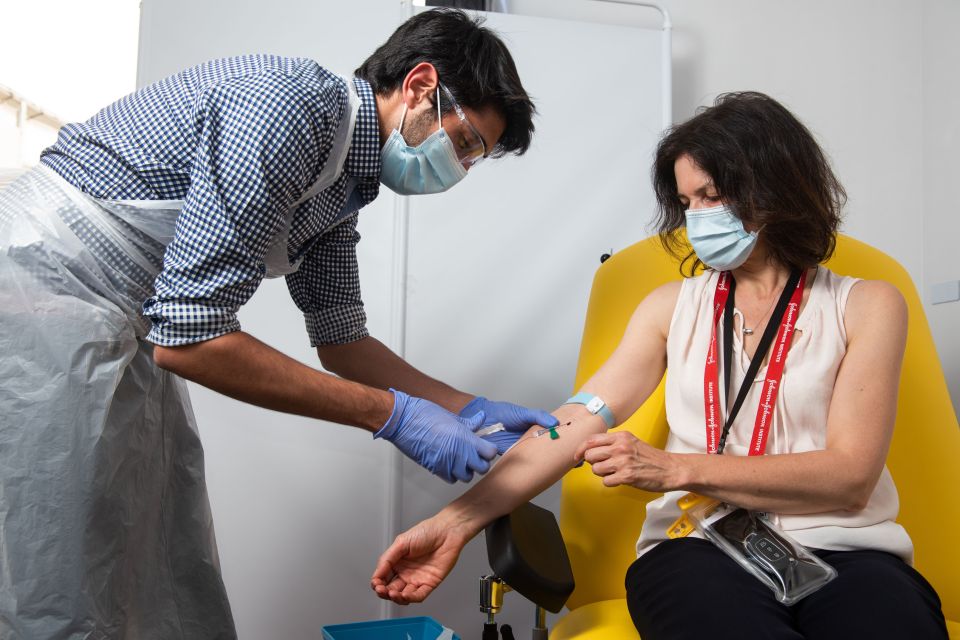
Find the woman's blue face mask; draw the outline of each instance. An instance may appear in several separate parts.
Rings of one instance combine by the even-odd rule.
[[[443,128],[439,108],[440,103],[438,86],[437,104],[438,108],[438,129],[416,147],[409,146],[400,132],[407,110],[406,104],[398,128],[394,130],[381,151],[381,182],[399,195],[410,195],[431,194],[446,191],[464,178],[468,174],[458,157],[452,141]]]
[[[740,267],[749,257],[757,242],[758,231],[747,232],[739,218],[735,216],[728,204],[706,209],[689,209],[685,210],[687,236],[690,243],[700,260],[709,267],[718,271],[728,271]]]

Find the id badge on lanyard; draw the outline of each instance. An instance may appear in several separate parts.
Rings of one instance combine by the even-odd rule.
[[[768,520],[766,516],[704,496],[688,493],[677,500],[683,514],[666,530],[669,538],[685,537],[696,530],[771,589],[778,601],[790,605],[817,590],[836,577],[836,571]],[[772,340],[775,323],[769,324],[753,357],[735,402],[720,429],[720,390],[717,351],[717,328],[722,314],[724,318],[724,350],[725,398],[729,399],[733,301],[736,283],[728,271],[720,274],[714,296],[713,322],[704,375],[704,397],[707,453],[722,454],[729,430],[768,350],[773,347],[762,389],[753,432],[747,455],[763,455],[790,345],[804,290],[806,273],[794,271],[788,280],[773,316],[779,319],[776,340]]]
[[[724,378],[725,385],[722,392],[729,400],[730,370],[732,335],[732,317],[736,283],[730,272],[722,272],[718,278],[713,301],[713,321],[704,372],[704,398],[707,454],[722,454],[729,431],[772,342],[773,349],[763,385],[748,454],[752,456],[764,453],[785,364],[802,300],[806,279],[806,271],[794,270],[789,277],[772,316],[779,319],[779,324],[771,322],[765,330],[734,403],[725,420],[721,418],[717,330],[721,317],[725,319]],[[666,531],[669,538],[688,536],[695,528],[687,513],[693,507],[710,502],[720,502],[694,494],[687,494],[679,499],[678,503],[683,513]]]

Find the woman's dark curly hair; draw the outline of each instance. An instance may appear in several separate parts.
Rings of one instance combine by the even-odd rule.
[[[712,107],[701,108],[693,118],[670,129],[658,146],[652,176],[658,207],[656,227],[665,248],[682,260],[681,269],[691,276],[702,264],[693,252],[686,253],[686,246],[676,232],[685,226],[685,207],[679,199],[674,167],[676,160],[685,155],[711,177],[720,197],[743,222],[763,227],[762,236],[771,259],[789,268],[809,268],[821,263],[832,255],[841,212],[847,198],[824,153],[811,134],[786,108],[770,97],[756,91],[720,94]]]

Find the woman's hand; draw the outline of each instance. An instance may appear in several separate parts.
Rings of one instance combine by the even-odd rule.
[[[462,533],[458,527],[452,526],[438,515],[422,522],[398,536],[393,543],[381,556],[371,579],[371,587],[381,599],[388,599],[400,605],[423,602],[453,568],[462,549],[472,536]]]
[[[664,451],[648,444],[627,431],[620,431],[593,436],[585,441],[578,449],[575,455],[577,461],[584,460],[591,464],[593,473],[602,478],[605,486],[612,487],[620,485],[628,485],[651,492],[663,492],[680,488],[679,478],[681,474],[678,456]]]

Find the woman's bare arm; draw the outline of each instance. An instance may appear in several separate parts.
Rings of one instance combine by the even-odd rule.
[[[830,402],[825,450],[755,457],[665,453],[637,440],[627,433],[606,434],[591,438],[578,449],[607,486],[626,484],[652,491],[689,490],[754,510],[790,514],[804,514],[840,510],[856,511],[864,508],[875,487],[886,460],[895,420],[899,379],[906,338],[907,310],[902,296],[892,285],[879,281],[862,281],[852,288],[846,307],[847,351],[840,366]]]
[[[646,444],[627,432],[607,433],[602,420],[578,406],[563,406],[555,414],[561,422],[574,421],[558,441],[544,438],[522,441],[479,483],[432,518],[401,535],[383,555],[371,582],[379,596],[404,604],[423,600],[451,569],[462,546],[493,519],[515,508],[562,476],[576,459],[585,458],[607,486],[626,484],[650,491],[690,490],[755,510],[796,514],[862,508],[873,491],[886,459],[895,418],[897,390],[906,336],[906,305],[898,290],[884,282],[861,282],[851,290],[845,315],[848,345],[829,404],[826,447],[823,451],[753,457],[669,453]],[[601,396],[621,420],[631,415],[655,388],[665,368],[666,335],[679,289],[666,286],[648,297],[638,308],[617,351],[582,389]]]
[[[372,580],[372,586],[380,596],[401,604],[422,601],[451,569],[463,545],[495,518],[507,513],[553,484],[576,463],[574,455],[578,447],[592,435],[606,431],[606,425],[600,417],[592,415],[582,405],[563,405],[554,412],[561,424],[573,423],[559,428],[557,440],[546,436],[532,438],[531,432],[508,452],[483,479],[432,518],[398,537],[382,557]],[[666,366],[666,336],[681,284],[674,282],[655,290],[636,309],[615,352],[580,389],[602,398],[620,422],[632,415],[659,384]]]

